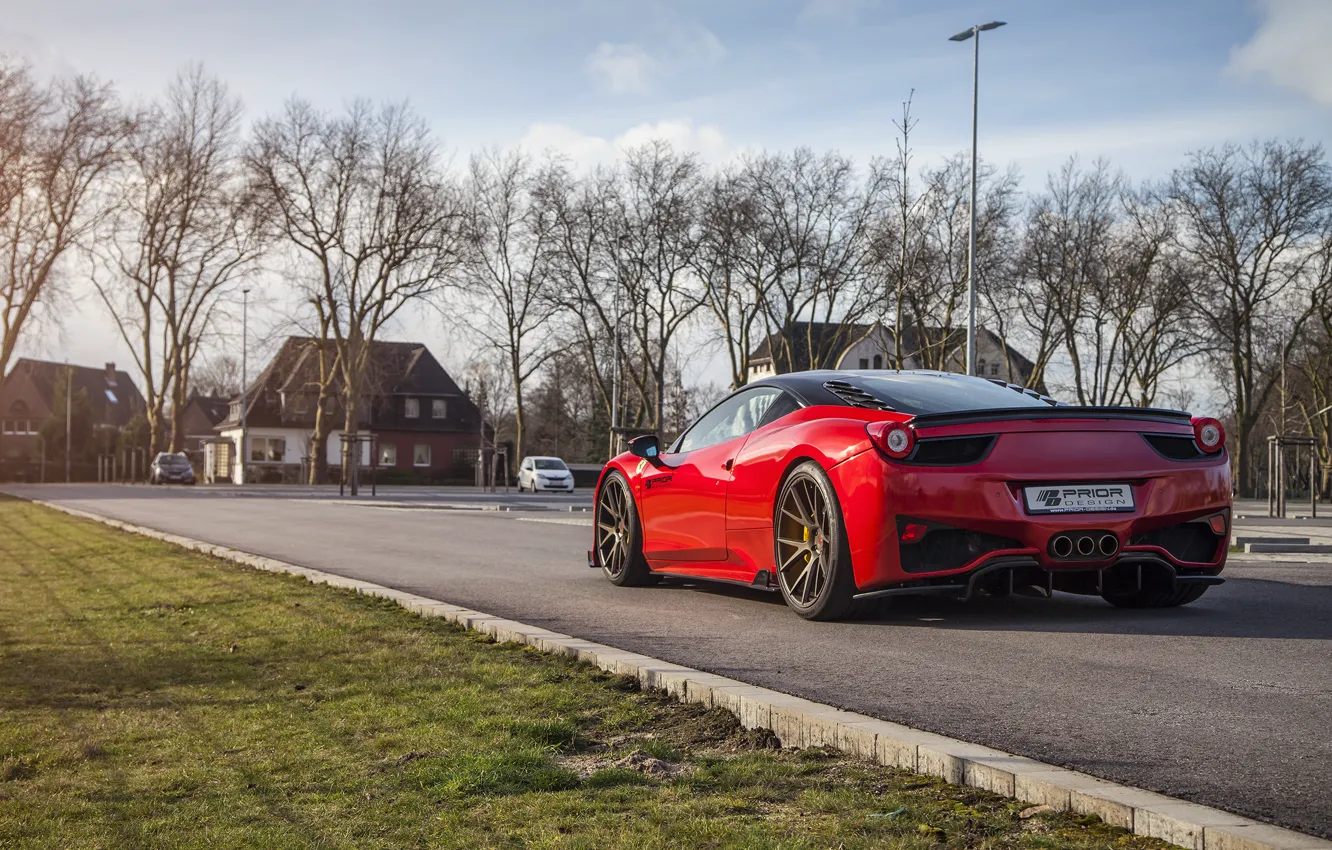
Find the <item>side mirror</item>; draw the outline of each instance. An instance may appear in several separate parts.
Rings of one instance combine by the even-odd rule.
[[[633,455],[647,460],[655,465],[660,462],[661,448],[659,438],[653,434],[637,436],[629,442],[629,451]]]

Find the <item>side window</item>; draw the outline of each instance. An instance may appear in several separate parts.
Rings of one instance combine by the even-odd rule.
[[[788,393],[782,392],[770,405],[760,424],[764,426],[800,409],[800,404]]]
[[[761,387],[741,391],[724,400],[703,416],[682,436],[675,451],[686,452],[719,444],[745,435],[756,429],[763,420],[769,409],[782,392],[773,388]]]

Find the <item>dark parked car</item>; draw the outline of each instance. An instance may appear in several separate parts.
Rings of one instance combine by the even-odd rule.
[[[151,484],[179,483],[192,485],[196,483],[194,471],[187,457],[182,453],[158,453],[150,466],[150,480]]]

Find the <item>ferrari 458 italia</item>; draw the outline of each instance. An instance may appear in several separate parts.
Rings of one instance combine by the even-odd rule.
[[[713,407],[667,447],[651,434],[637,438],[604,469],[595,493],[594,536],[588,562],[616,585],[644,585],[666,576],[731,582],[779,591],[793,611],[811,620],[844,617],[859,601],[907,594],[1006,595],[1017,591],[1051,596],[1055,590],[1098,596],[1120,607],[1172,607],[1192,602],[1220,582],[1228,546],[1232,494],[1224,431],[1218,421],[1169,410],[1064,405],[1035,392],[992,380],[938,372],[816,371],[776,376],[747,385]]]

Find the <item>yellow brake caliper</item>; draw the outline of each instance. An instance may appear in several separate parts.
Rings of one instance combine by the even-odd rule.
[[[802,542],[808,543],[810,535],[810,529],[806,526],[802,526],[803,531]],[[808,549],[805,553],[805,562],[808,563],[810,562],[812,555]]]

